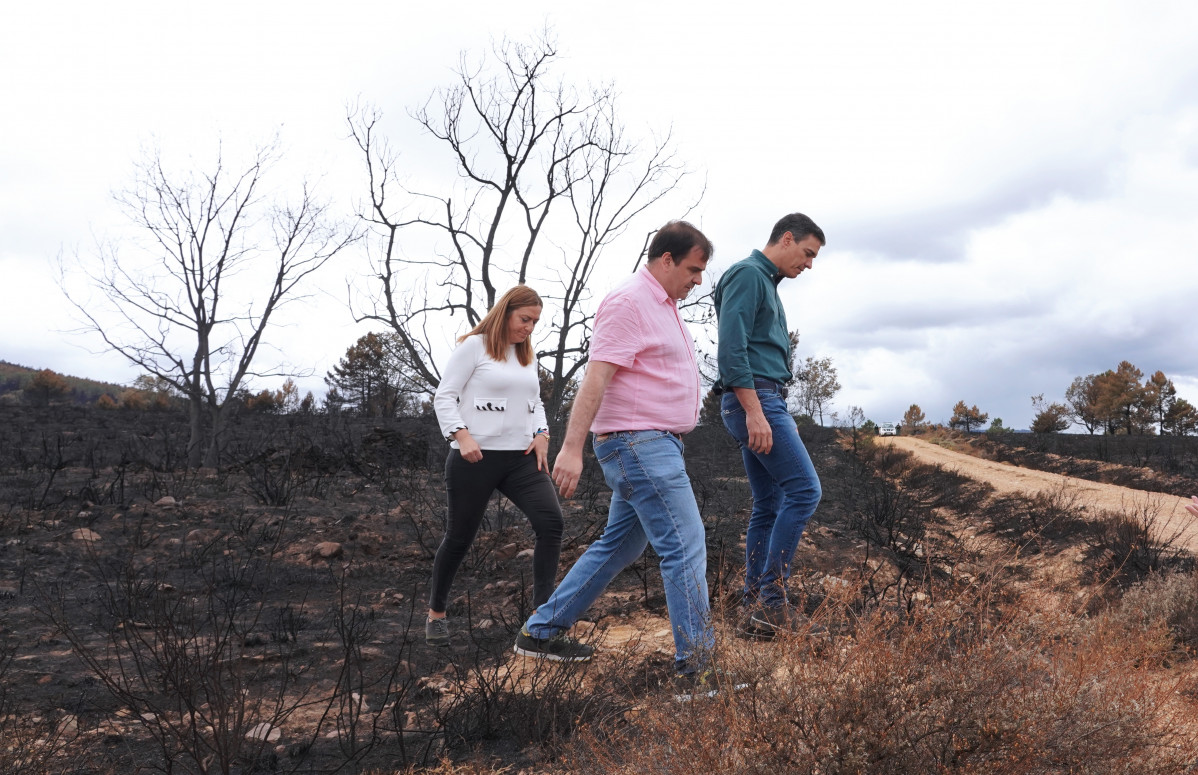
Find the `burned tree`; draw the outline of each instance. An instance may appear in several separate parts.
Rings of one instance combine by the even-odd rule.
[[[272,317],[284,303],[295,300],[298,285],[356,239],[352,232],[329,220],[327,209],[304,184],[292,201],[276,202],[262,196],[263,179],[279,157],[276,144],[259,148],[243,171],[232,171],[220,152],[208,170],[179,173],[167,168],[158,150],[138,165],[132,186],[115,197],[141,237],[99,247],[93,265],[78,262],[95,298],[68,287],[68,272],[62,271],[60,285],[84,321],[85,330],[98,333],[108,347],[153,377],[164,381],[186,398],[190,413],[189,466],[217,466],[230,405],[227,399],[245,387],[246,378],[285,374],[276,366],[264,371],[254,365]]]
[[[551,74],[558,56],[553,40],[545,35],[528,45],[505,40],[494,48],[490,62],[473,63],[463,56],[454,86],[436,92],[412,117],[445,149],[456,168],[457,185],[437,193],[403,190],[397,178],[398,157],[380,134],[380,113],[370,109],[353,108],[347,118],[352,136],[364,158],[370,193],[358,212],[377,237],[371,247],[372,286],[353,302],[356,319],[380,321],[392,329],[401,342],[412,373],[431,391],[440,383],[431,333],[460,332],[476,324],[504,290],[515,283],[529,283],[545,298],[546,312],[536,357],[553,382],[545,405],[550,416],[556,416],[570,385],[586,362],[594,310],[591,280],[603,251],[678,187],[688,173],[675,157],[668,134],[645,149],[626,136],[610,86],[577,90],[554,80]],[[619,267],[635,268],[640,259],[633,253]],[[687,207],[670,215],[683,217]]]

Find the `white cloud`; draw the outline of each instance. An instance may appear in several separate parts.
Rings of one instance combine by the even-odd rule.
[[[113,359],[80,355],[80,340],[65,337],[51,266],[58,252],[85,251],[121,227],[108,193],[128,182],[141,147],[154,141],[178,157],[209,160],[218,138],[236,153],[279,134],[288,153],[287,180],[309,175],[346,214],[360,192],[359,161],[345,138],[344,107],[358,97],[384,109],[386,132],[402,153],[402,172],[417,189],[448,185],[446,159],[405,113],[450,81],[461,50],[479,51],[504,34],[523,40],[548,23],[556,31],[564,57],[559,74],[572,81],[615,82],[632,135],[672,129],[682,158],[707,181],[707,197],[691,217],[715,240],[717,269],[761,246],[774,220],[789,210],[805,211],[824,227],[830,240],[811,273],[783,286],[791,323],[802,331],[801,352],[833,357],[844,388],[837,405],[861,405],[869,416],[897,419],[912,401],[939,420],[962,398],[1018,427],[1030,422],[1032,393],[1059,398],[1073,376],[1109,369],[1125,357],[1147,372],[1161,368],[1198,404],[1191,271],[1198,205],[1197,4],[1170,0],[1022,0],[991,6],[936,0],[907,3],[770,3],[714,9],[615,0],[602,10],[530,1],[519,9],[473,0],[445,8],[355,0],[344,4],[219,1],[195,7],[127,0],[115,3],[22,4],[6,10],[0,24],[0,96],[7,118],[0,129],[0,357],[88,377],[124,373]],[[341,284],[363,272],[360,256],[326,272],[316,295],[274,339],[285,359],[309,365],[320,378],[364,328],[350,322]]]

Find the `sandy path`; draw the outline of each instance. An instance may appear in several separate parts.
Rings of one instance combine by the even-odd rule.
[[[1093,512],[1102,510],[1117,511],[1130,510],[1150,503],[1156,505],[1163,532],[1169,534],[1184,526],[1184,531],[1178,543],[1184,545],[1194,554],[1198,554],[1198,519],[1193,518],[1184,508],[1190,499],[1161,493],[1153,493],[1000,463],[949,450],[938,445],[912,437],[878,437],[878,441],[910,452],[923,462],[934,464],[976,480],[989,483],[1000,494],[1048,492],[1063,487],[1067,488],[1078,496],[1080,502]]]

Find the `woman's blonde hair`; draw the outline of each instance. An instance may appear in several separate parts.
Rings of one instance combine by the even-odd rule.
[[[459,337],[458,342],[462,342],[469,336],[477,334],[483,337],[487,354],[495,361],[506,361],[508,343],[507,334],[507,322],[512,312],[518,308],[534,306],[543,307],[541,297],[527,285],[517,285],[508,290],[494,305],[473,329]],[[535,360],[530,336],[514,346],[519,363],[523,366],[527,366]]]

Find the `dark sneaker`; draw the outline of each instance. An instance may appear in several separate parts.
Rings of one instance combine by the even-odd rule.
[[[445,646],[449,644],[449,633],[446,618],[430,618],[426,620],[426,644],[433,646]]]
[[[813,621],[788,606],[774,608],[762,607],[753,612],[749,619],[749,627],[756,637],[766,639],[771,638],[781,633],[804,634],[812,636],[823,636],[828,634],[827,628]]]
[[[529,633],[522,629],[516,640],[514,647],[514,652],[522,656],[531,657],[553,661],[572,662],[585,662],[591,659],[594,651],[592,647],[574,640],[562,633],[546,639],[539,639],[532,637]]]

